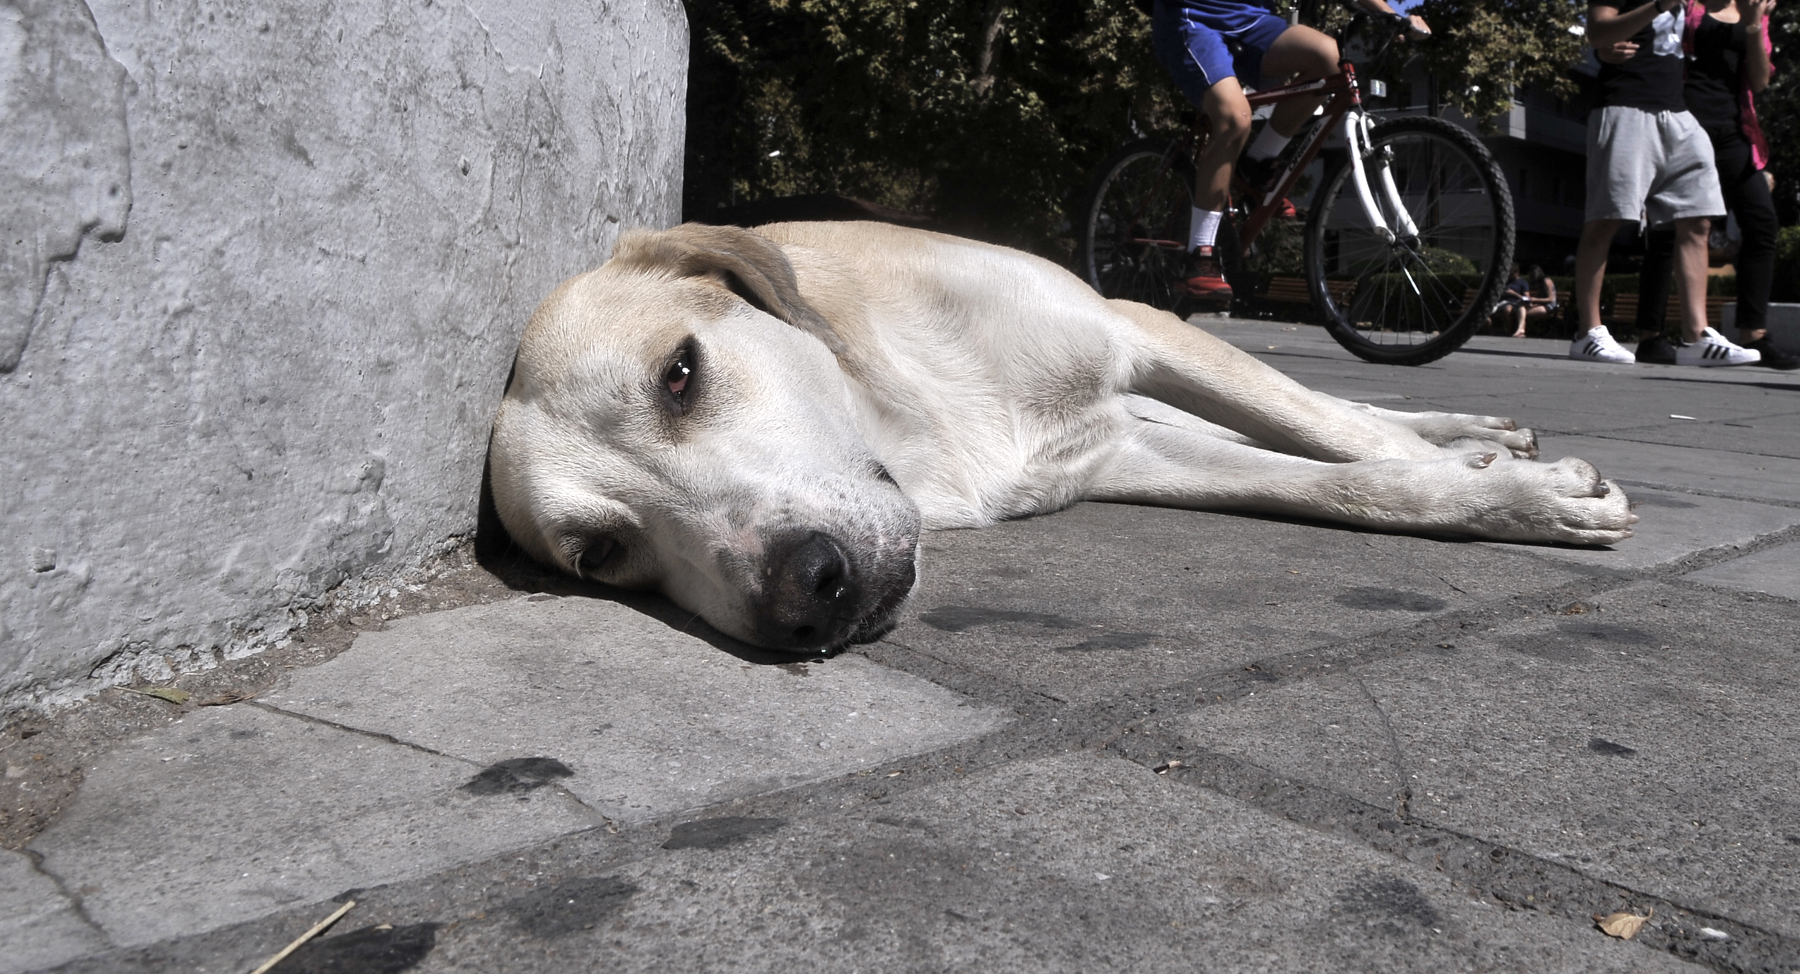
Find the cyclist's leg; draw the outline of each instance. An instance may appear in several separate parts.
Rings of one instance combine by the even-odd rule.
[[[1339,50],[1333,37],[1301,24],[1288,27],[1279,34],[1262,55],[1261,75],[1271,80],[1292,78],[1296,82],[1320,80],[1339,73]],[[1292,136],[1323,102],[1323,98],[1296,98],[1283,101],[1276,105],[1270,119],[1271,127],[1283,136]]]
[[[1230,25],[1205,23],[1201,17],[1174,4],[1157,4],[1152,19],[1152,39],[1156,57],[1189,101],[1209,119],[1210,127],[1207,144],[1196,162],[1195,208],[1216,212],[1225,208],[1232,164],[1243,147],[1250,127],[1250,111],[1238,79],[1232,52],[1219,28]]]
[[[1222,211],[1226,205],[1233,164],[1246,144],[1251,125],[1251,109],[1237,78],[1228,76],[1219,80],[1206,93],[1200,104],[1200,110],[1208,117],[1210,128],[1206,145],[1196,160],[1195,206],[1203,210]]]

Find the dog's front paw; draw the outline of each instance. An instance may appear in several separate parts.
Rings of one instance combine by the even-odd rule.
[[[1533,429],[1512,429],[1499,437],[1499,441],[1509,449],[1516,459],[1536,459],[1539,454],[1538,436]]]
[[[1534,430],[1528,429],[1516,430],[1481,429],[1467,431],[1444,446],[1445,451],[1459,456],[1474,450],[1498,449],[1515,459],[1528,460],[1535,459],[1539,452],[1537,436]]]
[[[1484,519],[1500,534],[1518,540],[1590,545],[1610,545],[1631,537],[1638,518],[1632,511],[1625,493],[1616,484],[1603,478],[1592,464],[1574,457],[1546,464],[1498,464],[1487,472],[1512,482],[1498,485],[1506,499]]]
[[[1436,445],[1456,450],[1459,444],[1496,444],[1502,446],[1515,458],[1532,459],[1538,455],[1537,437],[1534,431],[1517,427],[1513,420],[1503,417],[1427,411],[1412,413],[1368,407],[1372,411],[1411,429],[1420,437]]]

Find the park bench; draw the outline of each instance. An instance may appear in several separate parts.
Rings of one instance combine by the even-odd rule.
[[[1639,294],[1621,294],[1615,296],[1612,311],[1603,317],[1604,323],[1634,329],[1636,325],[1639,306]],[[1726,304],[1735,302],[1735,297],[1709,294],[1706,298],[1706,311],[1707,323],[1717,329],[1722,323],[1722,310]],[[1669,320],[1670,305],[1665,305],[1663,319],[1665,323]],[[1679,318],[1679,306],[1675,305],[1675,315]]]
[[[1306,278],[1296,276],[1273,276],[1265,291],[1257,295],[1257,299],[1266,303],[1306,305],[1311,306],[1311,296]],[[1327,280],[1327,287],[1336,302],[1344,302],[1355,289],[1355,281]]]

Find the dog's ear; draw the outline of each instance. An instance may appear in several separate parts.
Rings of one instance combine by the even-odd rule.
[[[630,233],[620,239],[612,261],[630,267],[671,270],[681,276],[712,276],[751,305],[820,339],[835,355],[845,354],[843,342],[825,319],[801,296],[793,267],[777,244],[748,230],[736,227],[686,223],[666,231]]]

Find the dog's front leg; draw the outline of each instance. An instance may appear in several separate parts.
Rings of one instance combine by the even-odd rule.
[[[1535,459],[1538,454],[1537,436],[1533,430],[1518,428],[1512,420],[1500,417],[1440,412],[1436,411],[1410,412],[1391,410],[1365,403],[1345,401],[1350,408],[1367,412],[1410,429],[1428,441],[1441,447],[1487,444],[1497,445],[1518,459]]]
[[[1133,392],[1154,398],[1282,451],[1319,460],[1342,461],[1388,458],[1427,459],[1441,455],[1440,449],[1410,429],[1369,410],[1308,389],[1251,356],[1165,312],[1132,302],[1114,301],[1108,304],[1128,321],[1133,338]]]
[[[1328,463],[1260,449],[1163,424],[1136,421],[1124,429],[1118,448],[1093,483],[1090,499],[1218,510],[1234,510],[1322,519],[1393,531],[1460,534],[1497,540],[1609,545],[1631,536],[1632,515],[1623,492],[1584,461],[1568,459],[1549,464],[1498,462],[1496,453],[1437,454],[1426,460],[1389,459]]]

